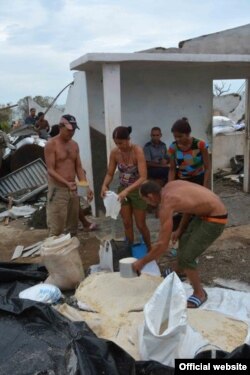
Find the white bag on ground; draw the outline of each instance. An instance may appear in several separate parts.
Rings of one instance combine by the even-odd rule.
[[[166,277],[156,290],[153,295],[144,308],[144,324],[140,334],[140,338],[139,342],[141,358],[144,360],[154,360],[166,365],[174,367],[174,362],[175,358],[193,358],[197,350],[208,343],[199,333],[194,331],[187,323],[187,306],[186,294],[181,281],[175,273],[173,273]]]
[[[119,263],[120,259],[126,258],[132,256],[131,251],[129,244],[124,241],[116,241],[112,239],[111,241],[107,240],[100,244],[99,255],[100,262],[100,266],[101,270],[107,270],[105,271],[115,272],[119,271]]]
[[[111,271],[109,272],[114,272],[113,265],[113,252],[111,243],[107,240],[100,244],[99,252],[99,256],[100,262],[99,264],[101,269],[104,270]]]
[[[40,283],[42,284],[38,284],[26,289],[19,293],[19,298],[23,299],[27,299],[40,302],[47,303],[56,303],[62,296],[60,289],[54,285],[46,284]]]
[[[76,288],[79,284],[84,278],[84,273],[81,259],[78,251],[79,245],[79,241],[76,237],[70,238],[70,235],[63,236],[57,237],[51,237],[44,241],[42,246],[41,251],[42,260],[47,269],[49,273],[49,277],[44,282],[55,285],[62,290],[67,290]]]

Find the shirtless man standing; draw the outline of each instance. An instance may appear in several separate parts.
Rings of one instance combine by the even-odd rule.
[[[77,194],[77,187],[75,179],[77,177],[79,181],[87,181],[85,172],[81,163],[78,144],[72,140],[75,131],[78,127],[75,118],[70,115],[65,115],[60,119],[59,128],[59,134],[48,141],[45,147],[45,157],[48,173],[48,187],[47,210],[47,223],[50,236],[57,236],[61,234],[65,231],[70,232],[72,236],[76,235],[78,226],[79,202],[79,198]],[[89,201],[93,198],[93,192],[89,189],[88,196]]]
[[[192,308],[197,308],[207,300],[207,293],[202,287],[197,267],[196,258],[202,254],[220,235],[223,231],[227,220],[227,211],[224,205],[217,195],[204,187],[194,183],[177,180],[170,182],[162,189],[159,185],[152,181],[147,181],[142,184],[140,189],[140,193],[143,199],[149,204],[155,206],[159,206],[159,217],[161,226],[158,241],[151,248],[148,254],[143,258],[136,261],[133,265],[135,271],[140,272],[144,265],[153,260],[159,258],[162,253],[167,250],[171,239],[174,243],[179,239],[179,246],[177,258],[178,267],[185,272],[193,288],[193,295],[188,298],[187,307]],[[178,212],[184,213],[182,219],[176,231],[172,233],[173,227],[173,213]]]

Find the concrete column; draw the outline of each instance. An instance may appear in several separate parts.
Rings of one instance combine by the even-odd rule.
[[[116,127],[121,125],[121,98],[120,75],[120,64],[111,64],[105,63],[102,65],[103,77],[104,105],[105,117],[105,128],[106,136],[107,154],[107,158],[109,158],[110,152],[114,145],[112,138],[112,132]]]
[[[246,83],[246,95],[245,116],[245,127],[246,125],[245,132],[245,141],[244,160],[244,176],[243,191],[249,193],[250,191],[250,79],[248,79]]]

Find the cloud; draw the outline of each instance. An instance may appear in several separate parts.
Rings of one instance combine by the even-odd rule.
[[[214,0],[207,0],[203,2],[195,0],[87,0],[12,0],[11,5],[7,2],[1,2],[0,22],[0,47],[2,52],[0,62],[1,73],[0,78],[0,85],[5,88],[0,93],[0,104],[11,100],[16,101],[21,97],[31,94],[42,94],[45,89],[44,95],[52,96],[67,84],[72,74],[69,70],[70,62],[87,53],[94,52],[131,52],[151,48],[155,46],[172,47],[178,46],[179,41],[218,31],[248,23],[250,7],[249,0],[222,0],[218,2]]]

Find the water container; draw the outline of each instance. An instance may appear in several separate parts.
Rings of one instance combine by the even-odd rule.
[[[147,253],[148,252],[147,247],[145,243],[137,243],[133,245],[132,244],[131,250],[132,248],[132,256],[135,258],[140,259],[144,257]]]
[[[139,275],[133,270],[132,265],[137,259],[133,257],[128,257],[130,258],[124,258],[119,260],[119,262],[120,276],[126,278],[131,278],[136,277]]]

